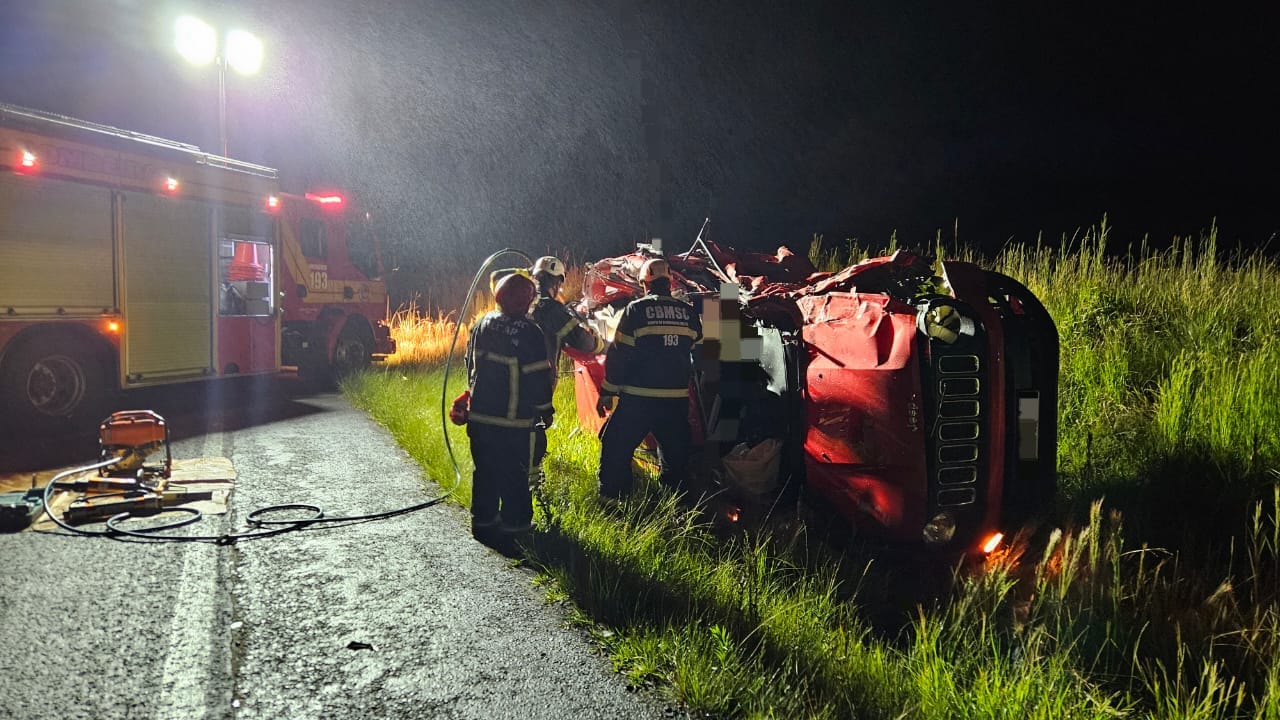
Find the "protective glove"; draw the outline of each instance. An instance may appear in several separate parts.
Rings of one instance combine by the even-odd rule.
[[[469,407],[470,391],[465,391],[455,399],[450,410],[449,415],[450,421],[456,425],[463,425],[467,423],[469,414]]]
[[[599,417],[603,417],[612,412],[616,404],[617,397],[613,395],[607,395],[601,394],[596,404],[596,410]]]

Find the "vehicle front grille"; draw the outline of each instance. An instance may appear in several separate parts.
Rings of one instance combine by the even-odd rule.
[[[938,508],[969,506],[977,502],[981,460],[980,443],[984,419],[982,386],[979,374],[982,368],[981,358],[972,354],[942,354],[934,357],[934,365],[937,395],[937,410],[931,439],[936,455],[932,464],[935,482],[930,484]]]

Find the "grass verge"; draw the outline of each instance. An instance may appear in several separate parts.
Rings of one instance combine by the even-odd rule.
[[[532,558],[552,581],[549,596],[573,599],[574,613],[633,684],[656,687],[697,712],[736,718],[1280,717],[1280,441],[1274,428],[1280,425],[1280,316],[1267,308],[1280,271],[1261,255],[1218,258],[1213,236],[1120,258],[1108,255],[1105,224],[1068,249],[1012,247],[986,264],[1024,281],[1052,311],[1062,339],[1059,529],[1034,548],[1019,544],[982,565],[956,568],[926,557],[881,548],[831,545],[816,526],[799,523],[725,537],[650,481],[617,513],[605,514],[592,503],[599,442],[576,426],[571,382],[561,382]],[[369,373],[345,386],[353,401],[372,412],[440,485],[452,487],[453,473],[441,434],[441,369],[391,367]],[[457,501],[469,503],[470,462],[464,431],[449,427],[462,474]],[[461,373],[453,372],[448,399],[461,390]]]

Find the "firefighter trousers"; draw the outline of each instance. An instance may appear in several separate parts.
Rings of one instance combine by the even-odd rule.
[[[510,428],[471,422],[467,426],[474,466],[471,510],[473,535],[484,542],[497,533],[513,534],[526,531],[531,528],[533,515],[530,481],[531,469],[536,469],[535,459],[537,436],[533,428]]]
[[[599,492],[602,497],[618,499],[630,493],[632,486],[631,461],[636,448],[651,432],[657,441],[661,483],[676,490],[686,490],[686,476],[691,444],[691,431],[688,417],[690,401],[686,398],[646,398],[623,393],[619,398],[616,408],[602,429],[599,477]]]

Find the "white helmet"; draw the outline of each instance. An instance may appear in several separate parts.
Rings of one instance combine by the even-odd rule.
[[[641,267],[639,272],[638,279],[644,283],[650,283],[657,279],[665,278],[670,280],[670,272],[668,262],[661,258],[653,258],[644,262]]]
[[[536,261],[531,270],[532,275],[546,274],[555,278],[563,278],[565,275],[565,267],[563,262],[554,256],[543,256]]]

